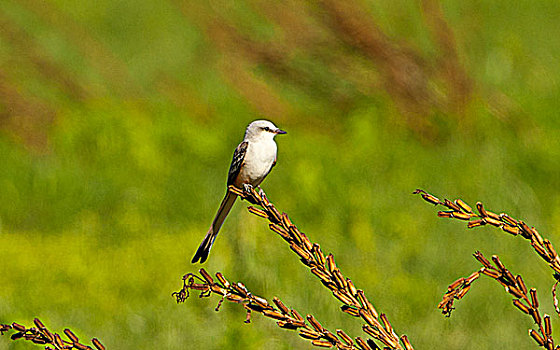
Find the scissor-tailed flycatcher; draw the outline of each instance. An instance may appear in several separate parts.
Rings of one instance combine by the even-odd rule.
[[[244,140],[239,144],[234,153],[228,175],[227,186],[233,185],[243,190],[244,185],[258,186],[269,173],[276,163],[277,146],[273,138],[279,134],[286,134],[286,132],[277,128],[274,124],[269,121],[263,120],[258,120],[249,124],[245,132]],[[210,227],[204,239],[200,245],[192,260],[192,264],[200,260],[201,263],[205,262],[216,237],[225,219],[238,196],[226,190],[226,194]]]

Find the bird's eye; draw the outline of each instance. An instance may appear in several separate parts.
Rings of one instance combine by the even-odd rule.
[[[264,127],[263,129],[268,132],[270,131],[270,128],[268,127]]]

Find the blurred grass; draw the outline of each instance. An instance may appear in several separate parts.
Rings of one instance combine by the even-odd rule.
[[[442,10],[457,42],[458,59],[473,87],[466,104],[452,109],[452,88],[439,75],[427,75],[429,100],[407,100],[382,82],[384,61],[375,61],[342,44],[311,3],[303,17],[289,16],[291,7],[276,12],[253,1],[195,6],[184,2],[122,1],[51,3],[29,0],[0,2],[0,256],[4,265],[0,278],[0,322],[28,322],[38,316],[52,329],[72,328],[83,338],[97,337],[111,348],[214,348],[290,349],[310,346],[258,316],[247,326],[242,308],[226,304],[218,314],[212,311],[217,301],[193,298],[177,307],[169,294],[179,288],[181,275],[198,267],[188,264],[223,195],[228,164],[247,123],[264,115],[290,133],[279,139],[279,163],[263,186],[272,200],[327,252],[333,252],[340,267],[387,315],[398,332],[407,334],[417,349],[444,348],[456,349],[535,348],[526,331],[531,325],[492,282],[479,282],[449,320],[440,315],[435,306],[449,283],[478,266],[469,254],[480,248],[486,255],[499,254],[506,264],[538,290],[546,311],[554,313],[546,297],[553,279],[526,243],[486,227],[475,232],[437,218],[432,209],[410,193],[419,186],[440,196],[458,196],[472,204],[481,199],[490,210],[503,211],[529,222],[556,243],[560,221],[560,144],[558,119],[560,39],[551,34],[558,32],[558,3],[508,2],[445,2]],[[265,224],[247,214],[239,202],[226,222],[206,269],[222,272],[245,283],[266,298],[275,295],[302,313],[312,313],[330,329],[342,328],[357,336],[361,326],[338,311],[335,300],[301,266],[281,242],[271,238]],[[365,4],[373,21],[388,36],[388,45],[426,60],[427,73],[437,69],[441,51],[428,30],[419,6],[404,2],[384,1]],[[0,348],[29,348],[1,337]],[[208,25],[228,16],[220,31]],[[305,30],[290,32],[290,25],[299,23]],[[283,14],[294,22],[280,23]]]

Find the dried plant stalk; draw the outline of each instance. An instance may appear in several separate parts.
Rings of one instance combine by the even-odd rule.
[[[68,329],[64,329],[64,333],[70,341],[63,340],[59,334],[52,332],[36,317],[34,320],[35,327],[30,327],[28,328],[15,322],[11,324],[0,324],[0,334],[4,336],[4,332],[15,331],[10,337],[12,340],[23,339],[39,345],[45,345],[45,349],[51,350],[74,349],[82,350],[87,349],[93,349],[92,347],[81,343],[75,333]],[[92,345],[98,350],[105,350],[105,346],[96,338],[92,338]]]
[[[285,329],[297,330],[300,337],[310,340],[313,345],[320,347],[335,347],[343,350],[358,349],[371,350],[370,346],[362,347],[357,339],[355,344],[353,339],[340,329],[336,330],[336,334],[324,328],[313,315],[307,315],[305,319],[295,310],[289,308],[279,299],[274,297],[272,303],[264,298],[254,295],[241,283],[230,283],[220,272],[216,273],[216,282],[205,269],[199,269],[199,275],[188,273],[183,278],[183,286],[180,291],[173,293],[178,303],[184,302],[189,296],[191,290],[200,292],[200,297],[210,297],[213,293],[222,297],[216,309],[217,312],[224,300],[242,304],[247,311],[246,323],[250,322],[252,312],[259,312],[265,317],[276,320],[278,326]]]
[[[271,222],[268,227],[290,245],[290,249],[299,257],[301,262],[310,269],[311,273],[318,277],[321,283],[331,291],[334,297],[342,303],[341,310],[354,317],[360,317],[365,323],[362,328],[367,334],[383,344],[388,349],[407,350],[414,349],[406,336],[400,337],[394,330],[385,314],[379,314],[362,290],[356,288],[352,281],[344,276],[336,265],[333,254],[324,255],[319,245],[310,241],[308,237],[293,224],[286,213],[280,213],[268,199],[262,190],[257,191],[249,186],[242,190],[230,185],[229,191],[262,208],[248,207],[248,211]],[[247,295],[231,294],[230,289],[224,283],[216,286],[208,276],[204,278],[205,271],[201,270],[205,283],[199,284],[192,283],[175,294],[179,303],[188,296],[188,289],[197,289],[203,291],[202,296],[206,296],[210,293],[217,293],[223,295],[228,301],[232,298],[245,303],[245,299],[238,300],[239,295],[247,299]],[[314,327],[313,331],[320,334],[313,345],[322,346],[327,346],[326,342],[331,341],[330,345],[340,347],[340,344],[366,350],[379,348],[371,339],[365,341],[359,337],[355,339],[358,346],[335,342],[335,337],[326,336]],[[269,315],[263,310],[264,316],[278,315],[274,313]],[[308,331],[303,331],[304,335],[309,335]],[[184,275],[188,278],[194,275]],[[341,335],[341,339],[347,339]],[[253,305],[249,303],[245,305]]]
[[[490,211],[486,210],[481,202],[477,202],[476,207],[478,214],[474,212],[470,206],[460,199],[453,201],[445,199],[443,201],[421,189],[417,189],[412,193],[420,194],[425,201],[435,205],[441,205],[447,207],[449,210],[438,212],[438,216],[442,217],[463,220],[467,220],[467,228],[473,228],[488,225],[500,228],[505,232],[515,236],[519,235],[528,240],[537,254],[552,268],[555,273],[555,278],[560,281],[560,257],[550,241],[542,237],[534,227],[530,227],[524,221],[515,219],[505,213],[496,214]]]
[[[536,289],[533,288],[528,291],[522,277],[518,275],[515,276],[510,272],[496,255],[492,256],[492,263],[483,256],[483,254],[477,251],[474,256],[483,266],[468,277],[459,279],[451,284],[438,306],[446,316],[450,316],[452,310],[454,309],[453,304],[454,300],[458,300],[464,297],[470,288],[472,283],[481,275],[485,275],[491,278],[504,287],[506,292],[510,294],[513,298],[513,305],[525,314],[531,316],[537,327],[537,330],[529,329],[529,335],[541,346],[548,350],[560,349],[560,346],[554,346],[554,341],[552,337],[552,329],[550,321],[550,316],[545,314],[542,318],[539,309],[539,304],[536,293]]]

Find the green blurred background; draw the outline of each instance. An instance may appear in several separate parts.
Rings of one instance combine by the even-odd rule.
[[[289,134],[278,138],[278,165],[262,185],[272,201],[327,252],[333,253],[341,269],[388,317],[399,334],[406,333],[416,349],[534,349],[537,344],[526,334],[533,321],[512,306],[510,297],[493,281],[481,278],[450,318],[444,318],[436,307],[449,283],[478,269],[471,253],[498,254],[512,271],[524,275],[527,286],[538,288],[544,313],[555,314],[550,301],[551,272],[524,241],[488,227],[468,231],[462,223],[436,218],[436,210],[410,193],[419,186],[439,196],[460,197],[472,205],[480,199],[489,209],[527,220],[553,242],[559,242],[560,212],[560,141],[558,111],[560,104],[560,4],[556,1],[454,1],[420,0],[267,2],[263,1],[76,1],[2,0],[0,8],[0,322],[19,322],[28,325],[38,316],[55,332],[69,326],[84,340],[97,337],[111,349],[238,349],[275,349],[312,348],[310,344],[255,313],[251,325],[244,324],[244,308],[228,303],[215,313],[216,299],[192,298],[178,306],[170,294],[180,288],[182,275],[200,268],[189,263],[224,194],[228,165],[249,121],[267,117]],[[311,313],[330,330],[341,328],[354,337],[362,334],[360,322],[338,311],[339,304],[262,220],[245,212],[246,202],[236,203],[204,268],[244,282],[254,293],[269,298],[276,296],[303,314]],[[0,349],[26,349],[34,346],[0,337]]]

